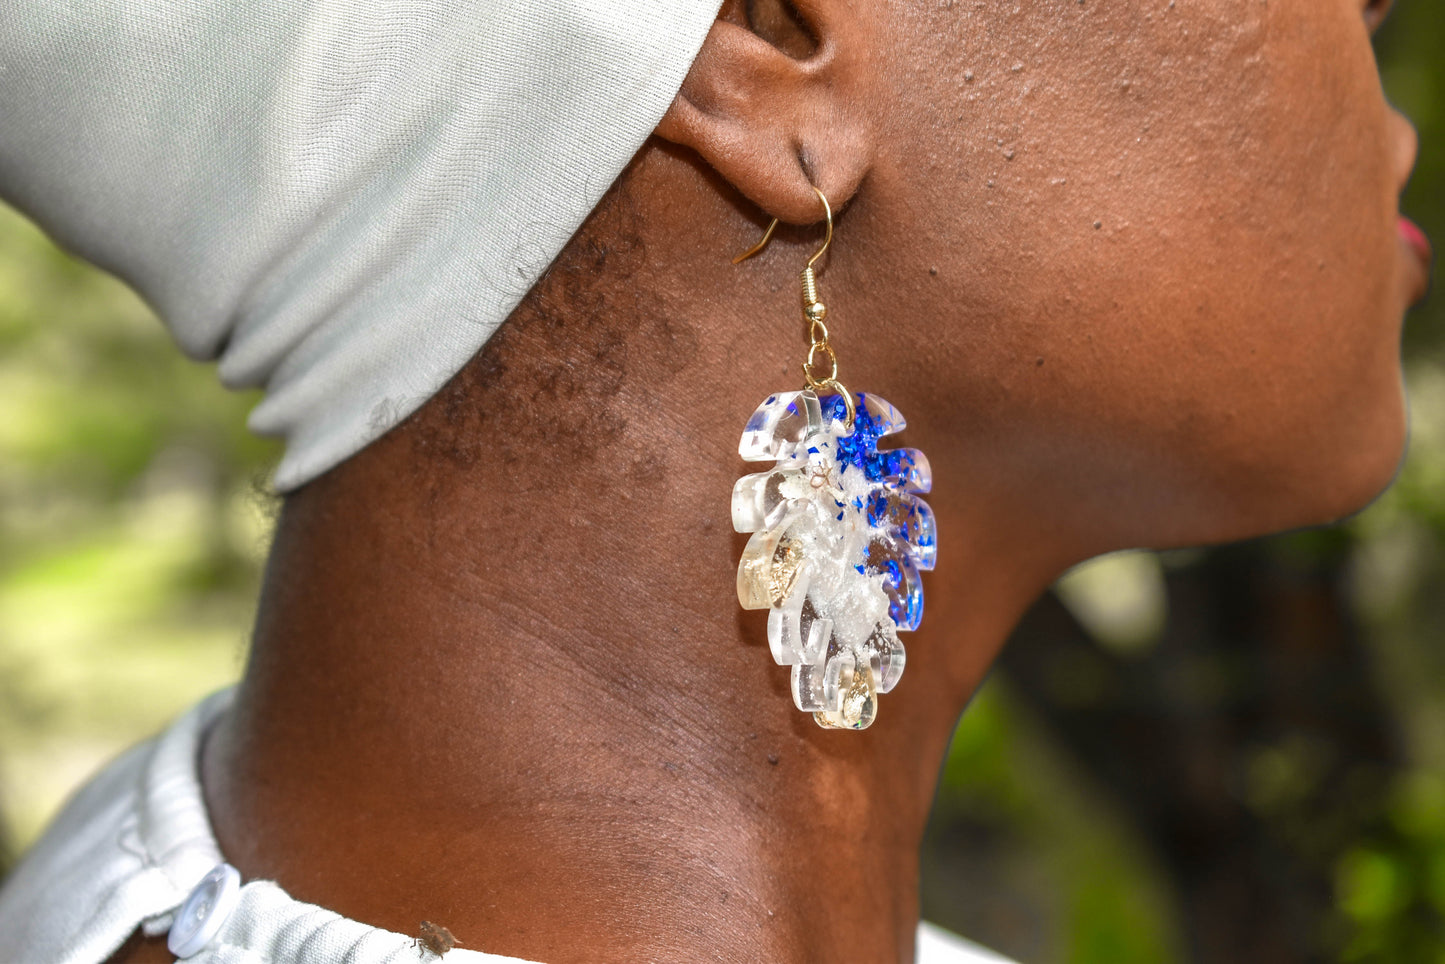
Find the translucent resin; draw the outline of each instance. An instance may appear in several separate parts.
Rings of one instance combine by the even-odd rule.
[[[768,639],[775,662],[791,667],[794,703],[825,727],[863,729],[876,718],[878,696],[893,689],[902,673],[906,657],[898,633],[918,628],[923,612],[922,571],[934,568],[938,537],[933,512],[919,496],[930,491],[933,476],[927,458],[915,448],[878,449],[880,438],[903,431],[905,418],[885,399],[859,392],[850,431],[845,398],[806,390],[770,395],[748,421],[738,450],[745,461],[775,461],[773,468],[741,477],[733,488],[732,519],[737,532],[752,533],[738,566],[738,596],[744,609],[768,609]]]

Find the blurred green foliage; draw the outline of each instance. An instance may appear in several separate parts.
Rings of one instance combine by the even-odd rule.
[[[23,218],[0,212],[0,621],[0,859],[32,840],[67,792],[105,759],[154,730],[197,697],[239,675],[273,513],[263,480],[280,451],[243,428],[256,394],[223,392],[211,368],[182,359],[145,306],[123,286],[59,253]],[[1318,797],[1322,750],[1297,732],[1249,749],[1239,797],[1290,848],[1327,869],[1333,911],[1317,923],[1320,958],[1351,962],[1445,962],[1445,646],[1445,443],[1445,305],[1437,298],[1413,315],[1405,336],[1413,421],[1411,454],[1397,485],[1378,504],[1333,534],[1299,534],[1272,541],[1265,552],[1336,571],[1370,655],[1371,672],[1357,684],[1378,689],[1403,748],[1403,761],[1372,779],[1381,786],[1345,822],[1321,829],[1299,814]],[[1123,801],[1075,756],[1001,673],[977,694],[956,735],[943,776],[925,872],[925,911],[1025,961],[1124,964],[1202,959],[1184,937],[1180,889]],[[1433,0],[1403,0],[1377,41],[1387,93],[1417,124],[1425,147],[1404,207],[1436,239],[1445,239],[1445,9]],[[1102,653],[1124,662],[1145,659],[1169,618],[1163,573],[1208,564],[1208,554],[1106,559],[1068,578],[1059,594]],[[1082,663],[1067,682],[1077,695],[1090,679]]]
[[[274,444],[254,438],[243,425],[253,394],[230,395],[217,387],[213,370],[182,358],[147,308],[126,287],[58,252],[32,225],[10,212],[0,212],[0,506],[0,802],[16,846],[30,840],[67,791],[99,763],[161,724],[201,694],[238,676],[266,537],[268,506],[256,481],[277,454]]]
[[[933,852],[925,857],[924,912],[976,940],[1008,952],[1024,962],[1066,961],[1153,964],[1183,959],[1168,888],[1161,871],[1130,832],[1121,815],[1015,699],[1006,680],[996,676],[973,698],[950,748],[935,806]],[[970,906],[964,913],[948,906],[962,901]]]
[[[1377,829],[1343,850],[1334,860],[1340,960],[1379,962],[1445,962],[1445,649],[1439,645],[1445,638],[1445,301],[1436,295],[1412,314],[1406,329],[1407,384],[1411,395],[1411,453],[1397,483],[1379,503],[1351,523],[1351,580],[1356,610],[1377,661],[1374,683],[1384,693],[1404,736],[1406,763],[1388,778],[1386,801]],[[1421,137],[1422,153],[1402,206],[1438,244],[1445,239],[1445,31],[1445,8],[1429,0],[1402,0],[1378,38],[1377,49],[1387,96],[1414,121]]]

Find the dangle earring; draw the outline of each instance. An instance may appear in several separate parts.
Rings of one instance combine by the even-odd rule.
[[[738,449],[743,460],[776,462],[774,468],[739,478],[732,494],[732,519],[737,532],[752,533],[739,563],[736,586],[743,609],[768,611],[768,640],[776,663],[791,667],[791,690],[796,705],[825,728],[864,729],[875,720],[878,695],[892,690],[904,670],[905,651],[897,633],[918,628],[923,606],[920,570],[932,569],[936,559],[936,525],[931,509],[918,495],[931,490],[931,469],[923,452],[910,448],[877,449],[879,438],[904,431],[904,417],[883,398],[867,393],[850,394],[839,381],[837,360],[825,321],[828,311],[819,298],[815,265],[830,247],[833,230],[831,207],[822,192],[814,187],[826,213],[826,236],[801,273],[802,309],[810,334],[803,389],[771,394],[748,420]],[[764,250],[778,224],[775,218],[757,245],[733,259],[737,264]]]

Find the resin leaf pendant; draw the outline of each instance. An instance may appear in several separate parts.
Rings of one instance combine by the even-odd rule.
[[[775,662],[791,667],[794,703],[824,727],[862,729],[874,722],[878,696],[895,687],[906,660],[898,632],[915,630],[921,621],[923,604],[920,570],[932,569],[936,559],[936,525],[931,509],[918,495],[931,490],[931,469],[922,451],[905,448],[878,450],[879,438],[903,431],[906,423],[899,411],[879,396],[858,392],[851,431],[845,397],[804,390],[771,395],[756,411],[744,429],[739,450],[744,461],[776,461],[774,468],[739,478],[732,499],[733,525],[738,532],[753,533],[740,561],[736,580],[742,608],[768,610],[768,639]]]

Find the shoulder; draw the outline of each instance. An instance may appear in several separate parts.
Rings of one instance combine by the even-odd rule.
[[[138,927],[166,913],[218,859],[204,844],[211,837],[204,810],[189,803],[197,798],[193,761],[202,727],[226,705],[230,693],[224,690],[192,709],[160,736],[126,751],[78,791],[0,889],[0,945],[19,959],[78,964],[106,959],[132,937]]]
[[[130,750],[95,777],[73,797],[40,840],[30,849],[0,892],[0,943],[30,960],[95,960],[108,954],[109,927],[94,927],[94,919],[118,901],[124,902],[125,882],[141,869],[140,859],[127,853],[136,832],[134,797],[152,747],[147,743]],[[98,937],[98,946],[89,946]]]

